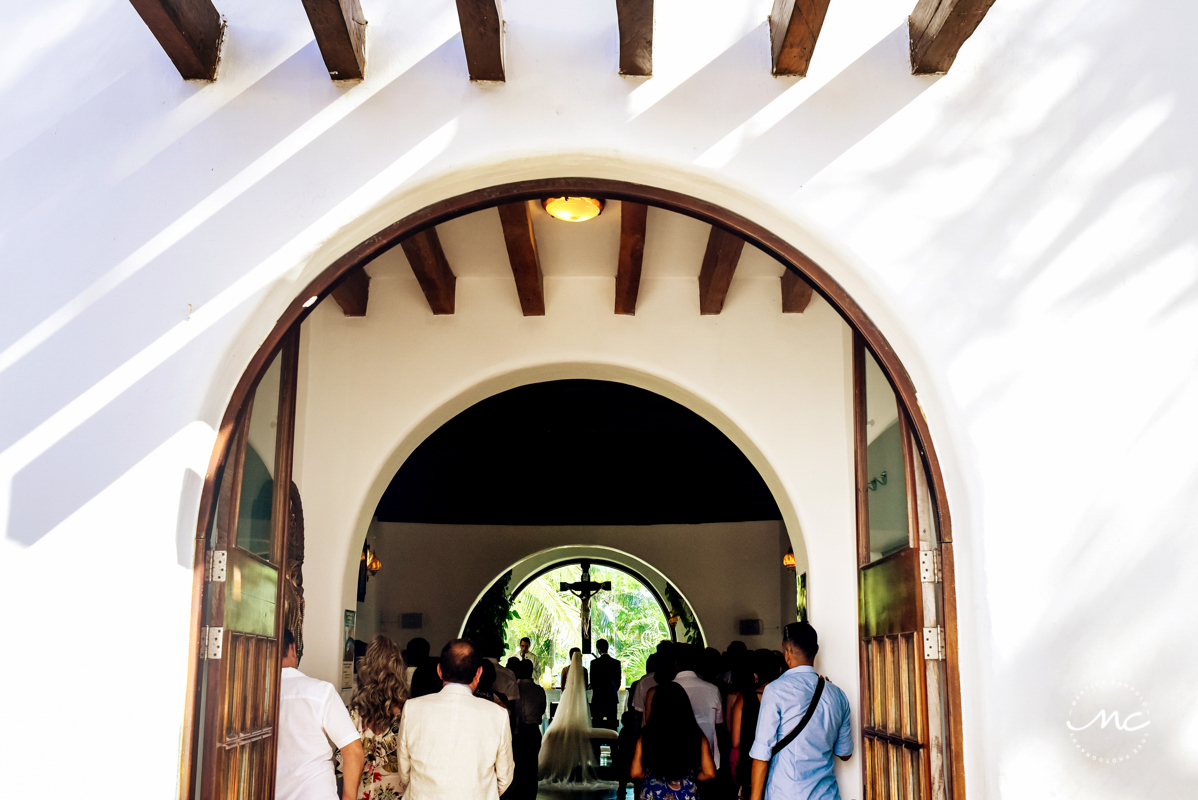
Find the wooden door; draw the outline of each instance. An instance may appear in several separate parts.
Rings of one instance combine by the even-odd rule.
[[[939,548],[925,468],[904,410],[877,362],[857,339],[854,361],[854,388],[857,490],[860,646],[862,685],[862,744],[864,797],[868,800],[946,800],[951,794],[946,772],[943,593]]]
[[[289,337],[271,362],[239,416],[219,483],[214,523],[208,537],[205,590],[204,624],[200,638],[201,659],[197,769],[192,794],[198,800],[270,800],[274,794],[275,760],[282,631],[282,570],[288,528],[298,346],[295,335]]]

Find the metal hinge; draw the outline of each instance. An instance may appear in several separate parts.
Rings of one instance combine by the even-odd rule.
[[[945,649],[945,635],[943,627],[937,626],[938,627],[923,628],[924,655],[925,660],[942,660],[946,658]]]
[[[227,551],[223,550],[215,550],[208,553],[206,568],[206,576],[208,581],[213,582],[225,582],[226,578],[227,555]]]
[[[939,552],[934,550],[920,550],[920,580],[924,583],[937,583],[943,581],[942,564]]]
[[[216,660],[221,660],[223,641],[223,627],[204,627],[201,632],[200,647],[200,657],[203,659]]]

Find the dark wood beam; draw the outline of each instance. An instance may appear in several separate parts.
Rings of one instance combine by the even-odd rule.
[[[654,0],[616,0],[620,47],[620,58],[619,71],[621,75],[644,76],[652,76],[653,19]]]
[[[445,256],[435,228],[429,228],[401,241],[401,246],[424,293],[434,315],[454,314],[455,310],[455,300],[456,278]]]
[[[532,223],[532,218],[528,201],[498,205],[506,246],[518,293],[520,303],[524,316],[543,316],[545,312],[543,277],[538,258]]]
[[[345,316],[358,317],[366,317],[367,310],[370,278],[363,269],[359,268],[348,273],[340,284],[332,290],[331,295],[341,308]]]
[[[132,5],[185,79],[215,80],[223,29],[223,24],[220,15],[210,0],[131,0]]]
[[[503,50],[502,21],[498,0],[456,0],[462,37],[470,78],[476,81],[505,81]]]
[[[338,80],[360,80],[364,78],[365,62],[365,43],[367,23],[358,0],[302,0],[319,48],[331,79]]]
[[[735,234],[713,225],[709,238],[699,277],[700,311],[701,315],[713,315],[721,313],[732,279],[738,264],[745,241]]]
[[[807,72],[811,59],[829,4],[829,0],[774,0],[769,20],[770,25],[773,74],[805,77]]]
[[[973,34],[995,0],[919,0],[909,19],[910,45],[912,72],[916,74],[935,74],[947,72],[964,42]]]
[[[791,313],[800,314],[804,312],[812,300],[814,288],[795,272],[787,268],[781,278],[782,306],[783,313]]]
[[[616,279],[615,314],[634,315],[639,291],[646,232],[647,208],[645,204],[624,200],[621,205],[621,232]]]

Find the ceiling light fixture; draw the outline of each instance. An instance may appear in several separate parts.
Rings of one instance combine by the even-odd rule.
[[[604,207],[604,201],[596,198],[584,197],[555,197],[543,199],[542,205],[549,214],[557,219],[570,222],[581,222],[589,220],[599,215]]]
[[[783,566],[787,569],[794,571],[796,568],[796,561],[793,548],[789,548],[787,553],[783,557]]]

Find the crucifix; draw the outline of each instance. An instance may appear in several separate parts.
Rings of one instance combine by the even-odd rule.
[[[569,592],[580,598],[581,602],[580,614],[582,643],[581,648],[583,654],[591,654],[591,626],[590,599],[600,591],[605,590],[610,591],[612,586],[610,580],[601,583],[590,580],[590,562],[583,559],[580,563],[581,571],[581,580],[574,583],[560,582],[560,591]]]

